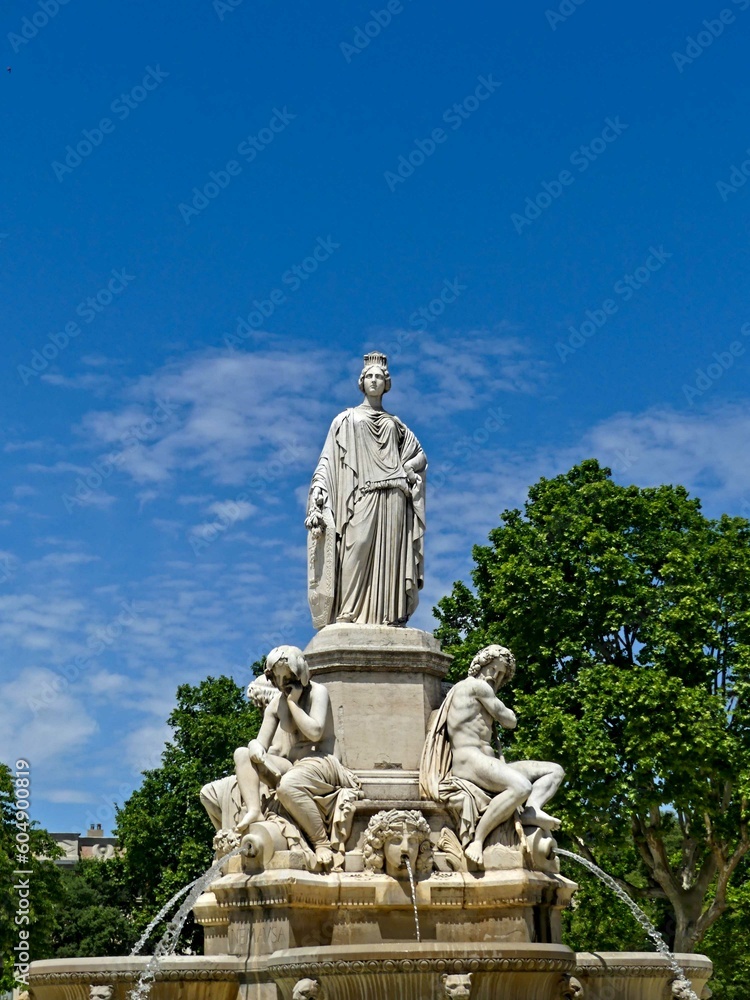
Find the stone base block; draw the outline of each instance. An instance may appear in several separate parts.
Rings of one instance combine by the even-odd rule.
[[[397,942],[413,942],[417,936],[409,881],[363,871],[346,871],[323,876],[298,870],[268,870],[256,876],[234,873],[223,876],[196,902],[194,917],[206,930],[205,952],[213,956],[224,953],[256,959],[285,948]],[[451,943],[491,941],[513,943],[553,943],[560,938],[560,910],[568,905],[576,886],[565,878],[532,871],[444,872],[418,878],[416,886],[416,902],[422,941]]]
[[[386,785],[404,783],[405,772],[418,772],[429,716],[443,701],[442,683],[451,660],[432,635],[416,629],[372,625],[332,624],[321,630],[310,642],[304,652],[314,679],[324,682],[330,695],[339,753],[344,764],[354,770],[368,772],[367,778],[383,788],[383,797],[403,797],[387,794]]]

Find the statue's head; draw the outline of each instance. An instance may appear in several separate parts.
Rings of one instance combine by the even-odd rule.
[[[469,676],[486,678],[496,690],[511,681],[515,674],[516,666],[516,661],[510,650],[505,647],[496,644],[485,647],[474,656],[468,669]]]
[[[322,995],[318,981],[314,979],[305,978],[298,981],[293,988],[292,1000],[321,1000]]]
[[[364,356],[363,368],[358,381],[359,390],[369,395],[381,395],[389,391],[391,387],[391,378],[387,368],[387,356],[379,352],[372,352]]]
[[[562,977],[560,984],[560,997],[564,1000],[583,1000],[584,994],[583,988],[579,980],[574,976],[567,974]]]
[[[376,873],[385,869],[387,874],[396,879],[408,878],[408,870],[405,859],[408,858],[413,874],[432,872],[434,864],[430,839],[430,829],[423,815],[415,810],[394,810],[378,812],[370,821],[364,835],[363,854],[365,868]]]
[[[89,1000],[111,1000],[114,993],[114,987],[110,984],[103,984],[99,985],[90,985],[89,990]]]
[[[464,974],[443,974],[441,978],[441,982],[443,990],[443,997],[447,1000],[466,1000],[470,997],[471,985],[471,973]]]
[[[286,695],[296,686],[307,687],[310,682],[310,671],[306,660],[301,650],[295,646],[282,645],[274,648],[267,656],[264,674],[272,684]]]

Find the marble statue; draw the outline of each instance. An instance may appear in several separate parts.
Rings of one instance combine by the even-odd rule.
[[[225,853],[257,824],[268,821],[277,825],[286,840],[306,849],[305,841],[312,847],[316,870],[326,871],[343,860],[344,845],[349,834],[354,803],[361,795],[360,783],[354,774],[343,766],[336,755],[332,713],[328,693],[323,685],[310,680],[309,668],[301,650],[293,646],[280,646],[270,652],[266,660],[265,675],[275,687],[275,694],[266,707],[258,737],[234,752],[235,775],[207,784],[201,791],[201,799],[217,832],[213,842],[218,854]]]
[[[311,483],[305,524],[308,530],[308,592],[314,627],[321,628],[333,622],[404,626],[417,607],[419,590],[423,584],[426,457],[416,437],[401,420],[384,410],[382,398],[392,385],[385,355],[377,352],[366,355],[358,384],[365,397],[359,406],[346,409],[333,420]]]
[[[551,830],[559,826],[559,821],[544,811],[543,807],[557,791],[565,774],[557,763],[533,761],[507,762],[492,749],[492,738],[495,722],[508,729],[516,728],[516,715],[497,698],[497,690],[511,680],[515,672],[515,660],[511,652],[502,646],[491,645],[477,653],[468,670],[469,676],[452,687],[431,723],[421,761],[420,788],[424,796],[446,804],[458,816],[459,836],[467,857],[477,865],[482,865],[484,841],[497,827],[518,813],[522,825]]]
[[[471,989],[472,973],[458,974],[450,974],[444,973],[441,977],[441,984],[445,1000],[469,1000]]]
[[[293,988],[292,996],[292,1000],[322,1000],[322,993],[318,981],[314,979],[305,978],[298,981]]]
[[[336,826],[335,811],[341,804],[340,791],[349,792],[342,797],[351,802],[360,796],[360,785],[354,774],[343,766],[334,753],[335,741],[332,715],[328,693],[323,685],[310,680],[309,668],[301,650],[293,646],[279,646],[267,655],[265,674],[278,690],[266,709],[258,736],[246,746],[236,750],[234,756],[238,788],[246,810],[236,827],[240,834],[262,819],[261,782],[273,790],[276,801],[308,839],[314,849],[319,868],[327,871],[335,861],[328,826]],[[334,831],[337,848],[342,850],[349,831]]]
[[[414,875],[432,871],[434,866],[430,837],[430,828],[422,814],[414,810],[391,809],[377,813],[370,821],[364,833],[363,854],[365,870],[375,872],[384,871],[395,879],[404,879],[409,875],[404,859],[408,858]]]

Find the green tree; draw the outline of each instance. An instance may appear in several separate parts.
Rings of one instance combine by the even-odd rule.
[[[29,820],[25,810],[18,811],[13,770],[8,766],[0,762],[0,889],[0,990],[10,990],[14,985],[14,949],[20,942],[19,931],[28,931],[29,950],[32,960],[47,957],[50,953],[55,907],[60,891],[60,872],[52,859],[60,854],[60,850],[47,832]],[[17,836],[20,833],[28,836],[28,853],[19,856]],[[19,895],[18,888],[21,880],[28,882],[28,910]],[[33,803],[33,770],[31,771],[31,795]],[[17,875],[18,870],[23,870],[29,874]]]
[[[82,859],[73,868],[61,870],[60,894],[56,902],[51,938],[51,956],[56,958],[121,955],[129,953],[138,937],[133,920],[135,904],[127,885],[125,860],[122,856],[105,860]]]
[[[214,830],[198,798],[201,786],[233,771],[233,751],[256,735],[261,721],[261,712],[246,701],[245,692],[229,677],[208,678],[196,686],[182,685],[177,689],[177,704],[168,721],[174,732],[163,752],[160,767],[144,772],[143,783],[117,812],[116,834],[124,851],[126,889],[135,907],[134,923],[139,933],[175,892],[204,872],[212,862]],[[188,921],[184,941],[196,950],[201,946],[201,930]]]
[[[488,545],[474,547],[473,591],[460,582],[438,605],[439,639],[454,656],[453,679],[463,676],[473,652],[495,641],[511,647],[520,664],[509,700],[519,715],[519,731],[508,739],[510,756],[559,760],[568,777],[555,802],[567,834],[580,852],[603,867],[627,851],[633,856],[638,877],[619,870],[619,881],[633,897],[663,907],[665,927],[677,951],[692,951],[730,905],[739,866],[750,847],[747,827],[750,748],[748,685],[750,674],[750,523],[740,518],[706,519],[697,501],[678,485],[644,489],[614,484],[609,470],[590,459],[552,480],[543,479],[531,488],[524,510],[506,510]]]

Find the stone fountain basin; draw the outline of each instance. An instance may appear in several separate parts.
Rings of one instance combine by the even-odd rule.
[[[230,956],[174,956],[164,959],[151,993],[152,1000],[291,1000],[293,985],[301,978],[316,978],[324,988],[326,1000],[437,1000],[442,997],[441,975],[472,973],[471,1000],[560,1000],[559,984],[564,973],[572,973],[580,979],[587,1000],[669,1000],[673,976],[664,958],[658,954],[629,952],[574,953],[563,945],[518,943],[506,945],[489,941],[472,943],[412,942],[287,949],[262,958],[246,959]],[[110,984],[114,987],[113,1000],[125,1000],[148,961],[148,956],[133,957],[68,959],[34,962],[31,967],[30,982],[35,1000],[89,1000],[90,985]],[[711,974],[711,962],[703,955],[676,955],[677,961],[685,968],[699,997]]]

